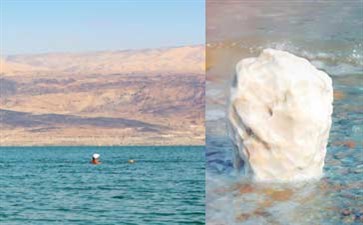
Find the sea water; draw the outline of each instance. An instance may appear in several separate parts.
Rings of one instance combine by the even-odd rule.
[[[0,224],[8,225],[16,224],[110,224],[204,224],[205,210],[205,166],[204,147],[0,147]],[[94,165],[90,163],[92,153],[100,153],[102,164]],[[129,159],[135,159],[135,164],[128,164]]]
[[[326,225],[363,224],[363,72],[363,1],[283,1],[279,0],[265,1],[211,1],[207,2],[207,63],[206,110],[207,153],[206,180],[206,222],[211,225],[231,225],[235,224],[248,225],[262,225],[266,224],[281,225],[308,225],[315,224]],[[232,146],[227,133],[226,116],[231,80],[237,62],[243,58],[257,57],[264,48],[280,49],[308,59],[318,68],[327,72],[333,80],[334,94],[334,103],[333,122],[328,145],[323,179],[297,183],[255,183],[234,170],[232,164]]]

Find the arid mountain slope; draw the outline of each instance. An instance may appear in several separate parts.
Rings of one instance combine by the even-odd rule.
[[[204,144],[204,47],[198,46],[166,49],[86,53],[78,54],[53,54],[9,56],[2,62],[0,80],[0,145],[121,145],[132,144],[137,145]]]

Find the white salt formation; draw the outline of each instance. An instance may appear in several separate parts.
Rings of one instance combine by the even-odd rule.
[[[332,80],[326,73],[317,69],[308,60],[293,55],[287,52],[270,49],[266,49],[256,58],[250,58],[244,59],[237,64],[235,79],[231,91],[229,112],[230,136],[236,148],[234,164],[237,168],[244,166],[244,170],[256,180],[261,181],[296,181],[322,177],[324,161],[331,122],[333,95]]]

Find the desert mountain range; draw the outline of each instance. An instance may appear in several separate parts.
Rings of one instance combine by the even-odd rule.
[[[9,56],[1,60],[1,74],[12,75],[27,72],[45,74],[43,73],[55,72],[65,74],[73,73],[74,74],[90,74],[95,73],[99,74],[126,73],[189,73],[204,74],[204,48],[201,46],[194,46],[192,47],[184,47],[156,49],[113,51],[105,51],[89,53],[55,53],[51,54],[21,55]]]
[[[205,54],[203,45],[171,48],[119,51],[109,51],[78,53],[55,53],[28,55],[1,56],[0,64],[0,145],[186,145],[204,144],[204,70]]]

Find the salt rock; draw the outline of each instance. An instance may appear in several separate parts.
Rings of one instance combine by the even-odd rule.
[[[234,167],[243,168],[246,174],[258,181],[271,181],[275,182],[296,181],[321,178],[323,171],[324,161],[331,123],[333,95],[332,80],[326,73],[317,69],[307,60],[284,51],[270,49],[266,49],[256,58],[249,58],[241,60],[236,67],[236,74],[231,89],[229,109],[229,120],[230,136],[235,147]]]

